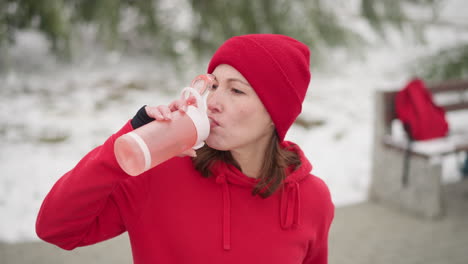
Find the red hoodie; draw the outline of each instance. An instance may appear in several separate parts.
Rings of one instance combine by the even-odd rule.
[[[293,147],[301,157],[302,163],[300,168],[287,176],[284,186],[268,198],[252,195],[252,190],[258,180],[246,176],[233,166],[218,162],[213,168],[213,177],[205,178],[195,169],[190,158],[174,158],[136,177],[129,176],[120,169],[113,154],[113,147],[115,138],[133,129],[128,122],[120,131],[112,136],[101,146],[95,148],[57,182],[44,200],[37,219],[36,230],[39,237],[64,249],[71,250],[77,247],[89,245],[111,238],[128,231],[132,248],[134,263],[279,263],[307,263],[322,264],[327,263],[327,241],[329,228],[335,213],[328,188],[322,180],[310,174],[312,166],[297,146],[286,141],[283,145]]]

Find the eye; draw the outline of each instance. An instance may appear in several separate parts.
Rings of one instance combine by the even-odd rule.
[[[218,86],[217,84],[213,84],[210,88],[210,90],[215,90],[219,87]]]
[[[246,94],[244,92],[238,89],[234,88],[231,89],[233,93],[238,94]]]

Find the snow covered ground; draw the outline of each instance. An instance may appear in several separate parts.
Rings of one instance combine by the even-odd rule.
[[[12,71],[0,77],[0,241],[17,241],[36,240],[34,225],[37,212],[44,197],[58,178],[77,163],[81,157],[94,147],[100,144],[112,133],[121,127],[144,104],[165,104],[177,96],[175,91],[189,82],[193,75],[204,72],[205,68],[189,67],[187,72],[177,75],[168,70],[168,66],[159,64],[151,58],[126,58],[113,53],[103,56],[104,60],[97,62],[91,58],[74,65],[62,67],[48,61],[47,45],[33,32],[25,32],[20,37],[20,41],[10,52],[17,57],[23,53],[34,62],[23,71]],[[295,124],[287,136],[288,140],[296,142],[302,147],[314,166],[313,172],[327,182],[336,205],[340,206],[366,200],[370,178],[373,105],[372,96],[374,89],[402,87],[412,75],[406,67],[416,56],[427,53],[454,42],[468,41],[468,33],[435,26],[428,34],[428,45],[424,46],[395,36],[390,38],[386,44],[369,47],[365,60],[351,60],[337,54],[330,54],[331,60],[336,60],[333,70],[314,72],[308,95],[304,104],[303,118],[323,124],[306,129]],[[455,159],[447,160],[446,181],[456,180],[458,176],[455,172]],[[461,7],[466,8],[467,4],[454,8],[465,15]]]

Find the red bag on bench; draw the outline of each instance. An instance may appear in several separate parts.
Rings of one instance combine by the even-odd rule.
[[[402,122],[411,140],[425,140],[444,137],[448,134],[448,124],[445,117],[445,110],[434,103],[431,93],[427,89],[423,81],[419,79],[415,79],[407,84],[407,86],[397,93],[395,99],[395,111],[398,117]]]

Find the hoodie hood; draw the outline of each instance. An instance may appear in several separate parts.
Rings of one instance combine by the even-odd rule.
[[[254,188],[259,182],[259,180],[254,178],[249,177],[240,171],[233,165],[219,161],[214,163],[211,169],[216,178],[225,177],[228,183],[234,185],[247,188]],[[301,163],[300,167],[295,171],[290,168],[287,169],[287,176],[284,182],[285,184],[290,183],[300,182],[310,175],[312,170],[312,166],[308,159],[305,156],[302,150],[294,143],[288,141],[284,141],[280,144],[283,149],[287,149],[297,153],[300,157]]]
[[[300,156],[301,164],[294,172],[291,167],[287,169],[287,175],[282,185],[278,188],[277,192],[281,192],[280,207],[280,216],[279,223],[284,230],[295,229],[300,225],[300,215],[301,211],[300,202],[300,182],[307,178],[312,170],[312,166],[305,156],[302,150],[296,144],[286,141],[282,141],[281,147],[295,152]],[[236,185],[244,188],[253,189],[259,183],[258,179],[248,177],[234,166],[217,160],[213,165],[211,169],[217,184],[219,184],[223,191],[223,246],[225,250],[230,250],[231,246],[230,241],[231,229],[230,225],[231,213],[231,208],[230,185]]]

